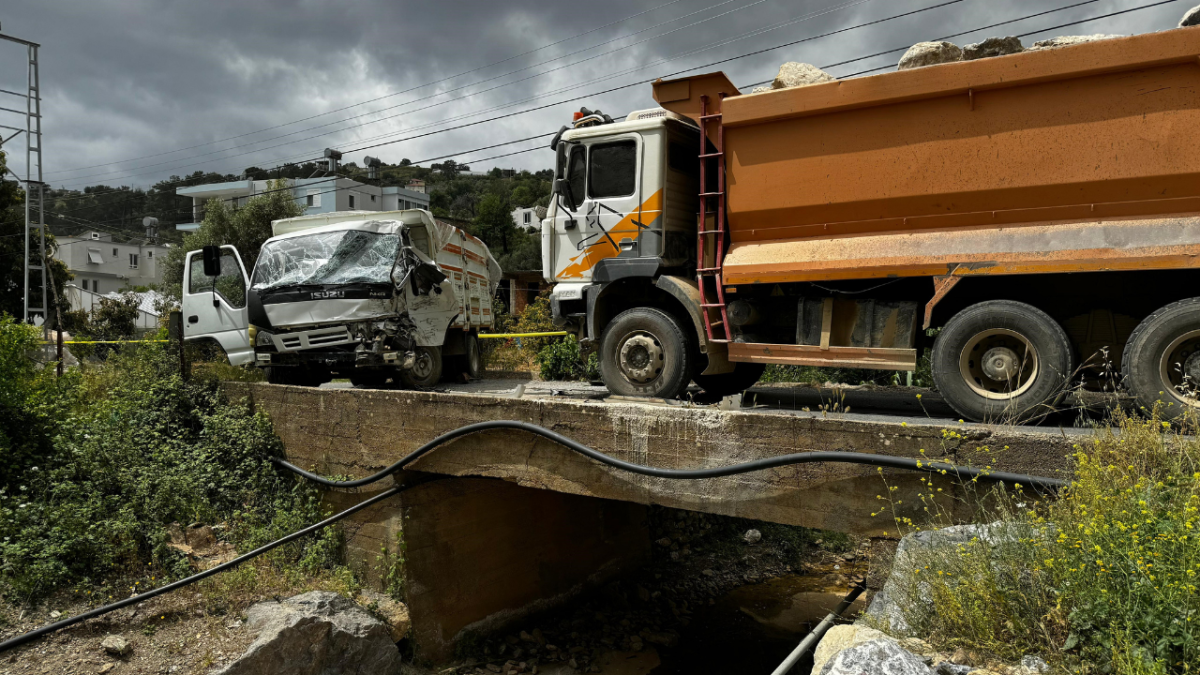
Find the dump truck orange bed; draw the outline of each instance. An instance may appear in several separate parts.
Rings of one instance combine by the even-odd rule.
[[[1200,93],[1200,27],[1137,36],[742,96],[719,74],[656,84],[656,97],[664,107],[694,117],[700,95],[707,94],[721,107],[725,137],[729,224],[733,244],[725,261],[726,284],[941,274],[1009,273],[1196,266],[1200,255]]]

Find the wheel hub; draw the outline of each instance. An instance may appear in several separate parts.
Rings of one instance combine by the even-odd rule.
[[[1183,365],[1183,372],[1189,377],[1193,387],[1200,386],[1200,350],[1189,355]]]
[[[418,353],[412,368],[412,373],[416,378],[421,379],[428,377],[432,372],[433,365],[431,356],[426,352],[423,351]]]
[[[1020,369],[1019,358],[1014,351],[1006,347],[994,347],[986,352],[981,360],[981,367],[988,378],[998,381],[1004,381],[1011,380],[1019,375]]]
[[[633,382],[641,384],[648,382],[656,378],[661,371],[664,361],[664,354],[660,345],[652,336],[644,334],[638,334],[628,338],[623,344],[620,351],[620,367],[626,378]]]

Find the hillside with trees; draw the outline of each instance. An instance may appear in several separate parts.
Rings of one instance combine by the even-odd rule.
[[[517,230],[511,218],[512,209],[549,204],[552,170],[533,172],[496,168],[479,175],[453,159],[423,167],[407,161],[381,166],[378,179],[368,179],[366,169],[352,162],[344,165],[340,175],[365,183],[386,186],[403,186],[411,180],[424,180],[434,216],[449,219],[485,241],[505,270],[540,270],[540,237]],[[323,175],[323,164],[309,162],[268,169],[253,166],[236,175],[198,171],[184,176],[173,175],[147,189],[99,184],[76,190],[51,187],[47,193],[47,220],[52,233],[63,235],[96,228],[126,239],[144,237],[143,218],[149,215],[159,219],[159,236],[168,243],[183,244],[184,238],[174,225],[192,221],[192,199],[175,194],[179,187],[238,180],[274,180],[282,178],[304,178]]]

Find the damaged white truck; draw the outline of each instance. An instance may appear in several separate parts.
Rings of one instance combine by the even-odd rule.
[[[434,386],[444,375],[478,378],[483,370],[477,330],[493,325],[491,300],[500,280],[501,269],[482,241],[419,210],[386,212],[341,212],[274,221],[273,236],[263,244],[252,274],[248,274],[235,246],[209,246],[186,255],[182,304],[185,341],[218,344],[233,365],[257,365],[272,383],[315,386],[341,376],[358,385],[382,385],[390,379],[409,388]]]

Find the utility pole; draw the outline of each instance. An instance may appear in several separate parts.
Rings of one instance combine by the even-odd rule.
[[[38,61],[39,44],[1,33],[0,40],[24,46],[27,52],[26,93],[0,89],[0,98],[13,97],[25,99],[25,110],[0,105],[0,115],[24,117],[24,128],[0,124],[0,147],[24,133],[26,143],[25,178],[11,172],[25,188],[25,229],[23,297],[24,321],[33,323],[35,313],[41,318],[44,334],[48,329],[48,313],[49,283],[47,267],[42,150],[42,118]],[[38,278],[40,293],[40,305],[31,306],[31,296],[35,287],[30,276]],[[31,261],[31,249],[36,245],[36,262]],[[31,240],[32,236],[38,237],[35,245]],[[4,136],[8,131],[15,132],[8,136]]]

